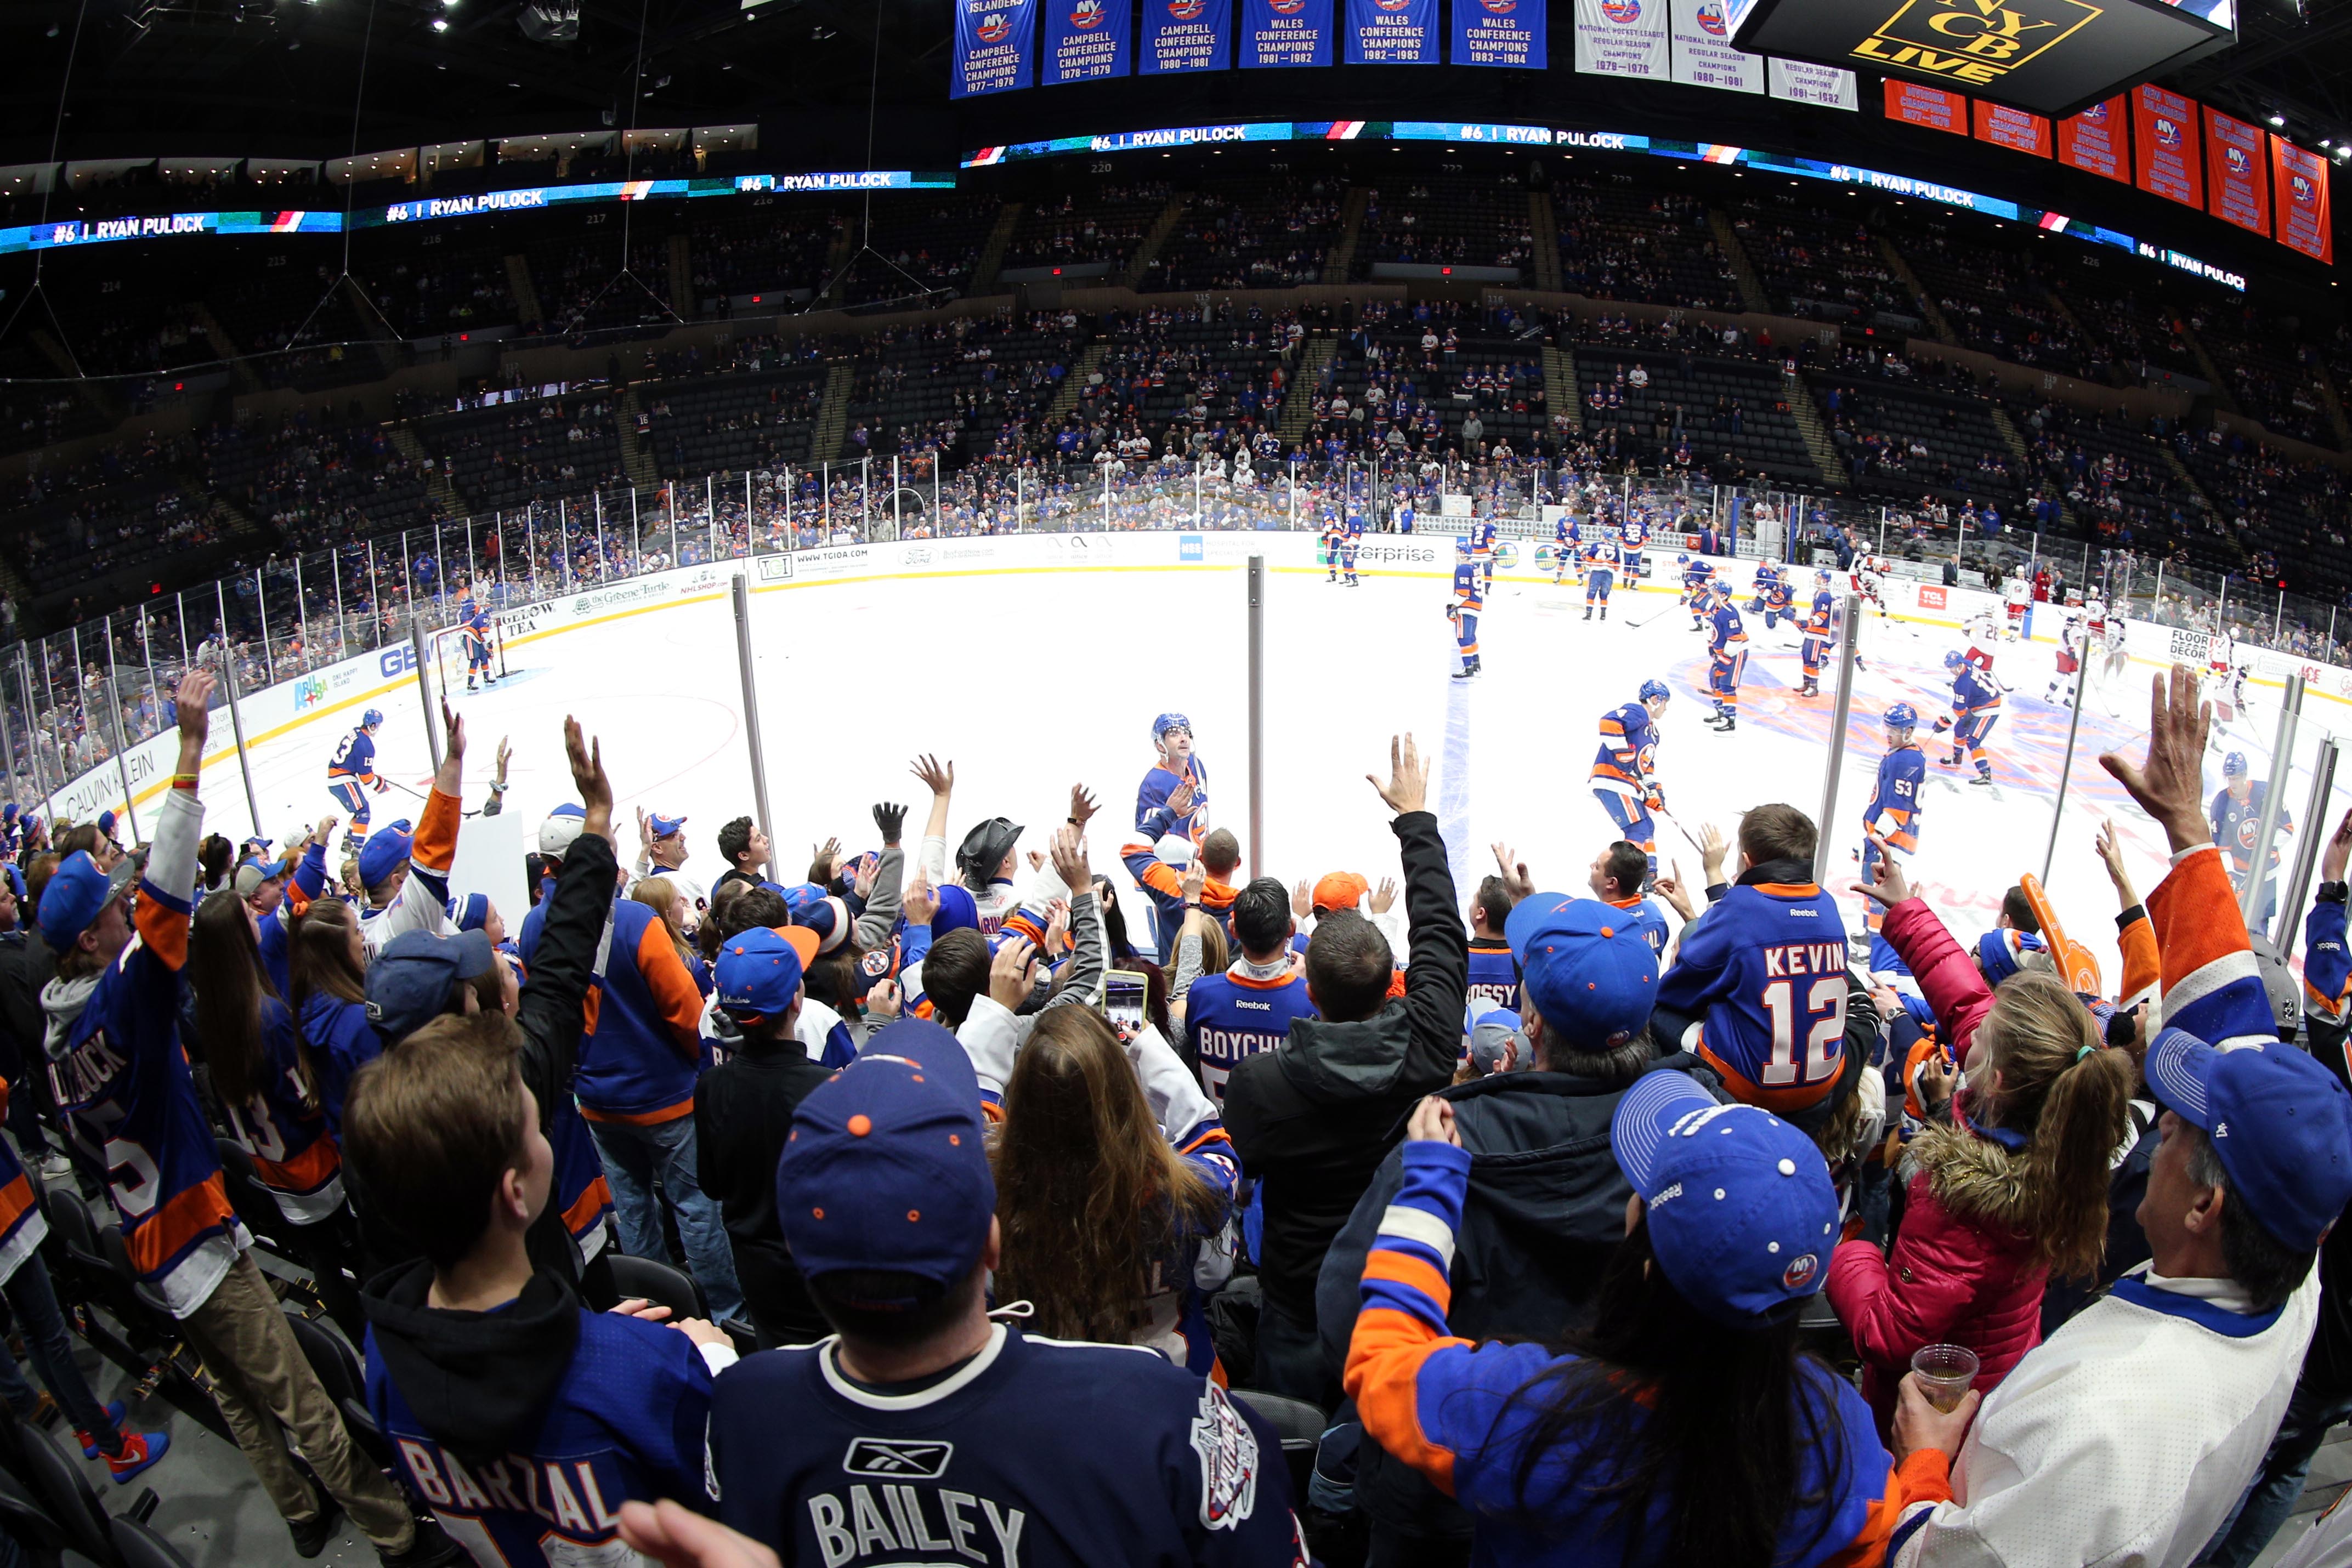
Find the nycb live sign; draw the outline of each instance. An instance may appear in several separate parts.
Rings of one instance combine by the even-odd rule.
[[[2148,78],[2233,44],[2235,0],[1730,0],[1734,40],[1741,49],[1941,84],[2046,115],[2065,116]]]

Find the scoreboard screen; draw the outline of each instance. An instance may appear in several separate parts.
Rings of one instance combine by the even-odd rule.
[[[2160,0],[1730,0],[1735,44],[1744,50],[1883,73],[1899,80],[1930,83],[2051,117],[2064,117],[2164,71],[2234,44],[2234,0],[2189,0],[2178,5]]]

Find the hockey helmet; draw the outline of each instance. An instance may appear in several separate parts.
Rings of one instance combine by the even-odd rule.
[[[1966,661],[1965,656],[1958,650],[1948,650],[1944,655],[1943,662],[1945,669],[1956,672],[1964,666]]]
[[[1884,724],[1888,731],[1902,730],[1907,731],[1915,728],[1917,723],[1916,710],[1908,703],[1897,703],[1888,708],[1884,716]]]
[[[1818,569],[1814,574],[1816,582],[1823,586],[1829,585],[1832,580],[1832,573],[1828,568]]]
[[[1190,736],[1193,731],[1188,716],[1178,712],[1164,712],[1154,718],[1151,728],[1152,738],[1156,741],[1171,730],[1181,729]]]
[[[974,825],[957,851],[957,866],[968,883],[984,886],[1017,842],[1024,831],[1022,827],[999,815]]]
[[[1671,699],[1670,688],[1661,680],[1653,678],[1643,682],[1639,690],[1639,700],[1645,702],[1660,699]]]
[[[2249,770],[2247,759],[2243,753],[2232,751],[2225,757],[2222,767],[2222,774],[2225,779],[2237,779],[2248,776]]]
[[[370,708],[363,712],[361,722],[362,727],[372,729],[380,726],[383,721],[383,716],[380,710]]]
[[[1472,542],[1469,536],[1463,535],[1454,537],[1454,548],[1457,557],[1468,557],[1472,551]]]

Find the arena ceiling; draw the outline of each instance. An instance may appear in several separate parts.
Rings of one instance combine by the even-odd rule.
[[[0,22],[15,89],[0,107],[0,163],[173,155],[313,159],[442,141],[615,128],[761,124],[762,151],[782,168],[862,165],[871,113],[876,166],[939,167],[972,145],[1032,136],[1242,118],[1393,115],[1595,123],[1616,112],[1634,130],[1705,108],[1715,135],[1807,141],[1787,107],[1672,87],[1623,88],[1559,68],[1542,74],[1380,67],[1129,80],[949,104],[949,0],[13,0]],[[2249,120],[2281,115],[2305,142],[2352,138],[2352,0],[2242,0],[2242,43],[2165,80]],[[1566,51],[1568,0],[1554,0],[1556,48]]]

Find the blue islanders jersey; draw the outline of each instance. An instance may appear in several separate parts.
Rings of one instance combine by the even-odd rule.
[[[1694,589],[1711,580],[1715,574],[1715,570],[1711,563],[1702,559],[1693,558],[1685,564],[1684,581],[1686,589]]]
[[[1626,912],[1631,927],[1639,934],[1649,946],[1654,957],[1662,957],[1671,934],[1669,923],[1655,903],[1649,898],[1638,896],[1624,901],[1607,901],[1611,907]]]
[[[2315,902],[2305,922],[2305,998],[2307,1009],[2314,1015],[2332,1024],[2342,1024],[2352,1001],[2352,945],[2347,945],[2347,904],[2338,899]]]
[[[1590,569],[1614,571],[1623,565],[1623,552],[1620,542],[1614,538],[1604,537],[1587,542],[1583,547],[1584,560]]]
[[[1955,722],[1999,711],[2001,706],[2001,690],[1993,684],[1973,664],[1964,664],[1955,679],[1952,702]]]
[[[1745,651],[1748,639],[1739,612],[1727,600],[1717,604],[1712,614],[1708,648],[1718,663],[1727,663]]]
[[[1684,933],[1675,966],[1661,977],[1657,1006],[1703,1019],[1696,1053],[1721,1075],[1735,1099],[1769,1110],[1792,1113],[1818,1103],[1832,1090],[1841,1070],[1846,1012],[1848,953],[1846,936],[1835,901],[1815,883],[1737,884]]]
[[[1359,540],[1366,531],[1367,526],[1362,516],[1358,513],[1350,513],[1346,521],[1346,535],[1350,541]]]
[[[1469,944],[1467,999],[1474,1004],[1482,1000],[1513,1011],[1518,1010],[1520,991],[1516,962],[1506,941],[1474,937]]]
[[[469,1465],[429,1435],[389,1376],[373,1328],[368,1334],[367,1404],[398,1456],[403,1473],[449,1536],[467,1549],[476,1564],[606,1563],[629,1561],[616,1531],[622,1502],[668,1498],[697,1507],[705,1491],[703,1454],[713,1383],[703,1356],[685,1334],[667,1326],[583,1309],[572,1367],[552,1396],[529,1451]]]
[[[1916,743],[1891,749],[1882,759],[1864,816],[1865,832],[1906,852],[1916,849],[1927,760]]]
[[[223,1103],[236,1142],[252,1157],[259,1183],[269,1190],[290,1224],[308,1225],[326,1219],[343,1203],[339,1146],[330,1131],[324,1109],[315,1094],[306,1094],[298,1052],[298,1030],[289,1010],[277,996],[264,994],[260,999],[264,1063],[260,1091],[245,1105]]]
[[[998,1322],[982,1351],[952,1375],[911,1393],[861,1388],[840,1370],[835,1342],[756,1353],[719,1378],[712,1399],[708,1474],[720,1521],[777,1551],[786,1563],[857,1568],[962,1563],[992,1568],[1089,1568],[1107,1563],[1306,1566],[1307,1557],[1293,1515],[1287,1474],[1275,1429],[1221,1387],[1144,1349],[1034,1338]]]
[[[1810,612],[1801,629],[1808,638],[1826,639],[1832,632],[1835,610],[1834,595],[1824,590],[1816,592],[1812,599]]]
[[[1589,779],[1594,789],[1606,789],[1639,800],[1648,793],[1654,768],[1657,734],[1649,710],[1640,702],[1631,702],[1603,715],[1600,722],[1600,744]]]
[[[1485,521],[1475,526],[1471,534],[1474,556],[1483,559],[1493,557],[1497,533],[1497,525],[1491,521]]]
[[[375,748],[372,735],[363,727],[356,727],[346,735],[331,759],[327,773],[329,780],[349,778],[373,784],[376,779],[373,762]]]
[[[2268,787],[2267,780],[2252,780],[2247,799],[2239,802],[2226,788],[2214,796],[2210,815],[2215,841],[2229,855],[2233,871],[2242,877],[2252,869],[2255,842]],[[2282,831],[2291,826],[2291,814],[2283,802],[2277,823]],[[2267,862],[2273,870],[2282,862],[2280,852],[2275,838]]]
[[[1274,980],[1253,979],[1238,963],[1221,975],[1205,976],[1194,982],[1185,1005],[1184,1030],[1204,1090],[1220,1106],[1226,1080],[1244,1057],[1276,1048],[1286,1040],[1294,1019],[1318,1016],[1302,973],[1295,969]]]
[[[1475,559],[1471,561],[1457,563],[1454,570],[1453,586],[1457,609],[1475,612],[1483,609],[1485,578],[1479,562]]]
[[[138,885],[132,939],[103,970],[47,1067],[53,1096],[67,1123],[75,1154],[87,1166],[101,1165],[131,1263],[140,1281],[157,1292],[175,1317],[184,1317],[206,1301],[250,1239],[227,1199],[212,1130],[195,1092],[178,1028],[192,912],[185,890],[194,886],[203,813],[193,788],[173,788],[165,794],[146,873]],[[49,1027],[58,1029],[62,1017],[53,1007]]]
[[[1183,776],[1157,764],[1147,771],[1140,783],[1136,804],[1134,829],[1139,834],[1149,833],[1152,841],[1170,833],[1197,842],[1205,835],[1208,796],[1204,765],[1196,754],[1188,760]],[[1169,811],[1168,800],[1188,776],[1195,788],[1191,810],[1180,818]],[[1157,819],[1152,824],[1166,823],[1160,833],[1150,833],[1147,819]]]

